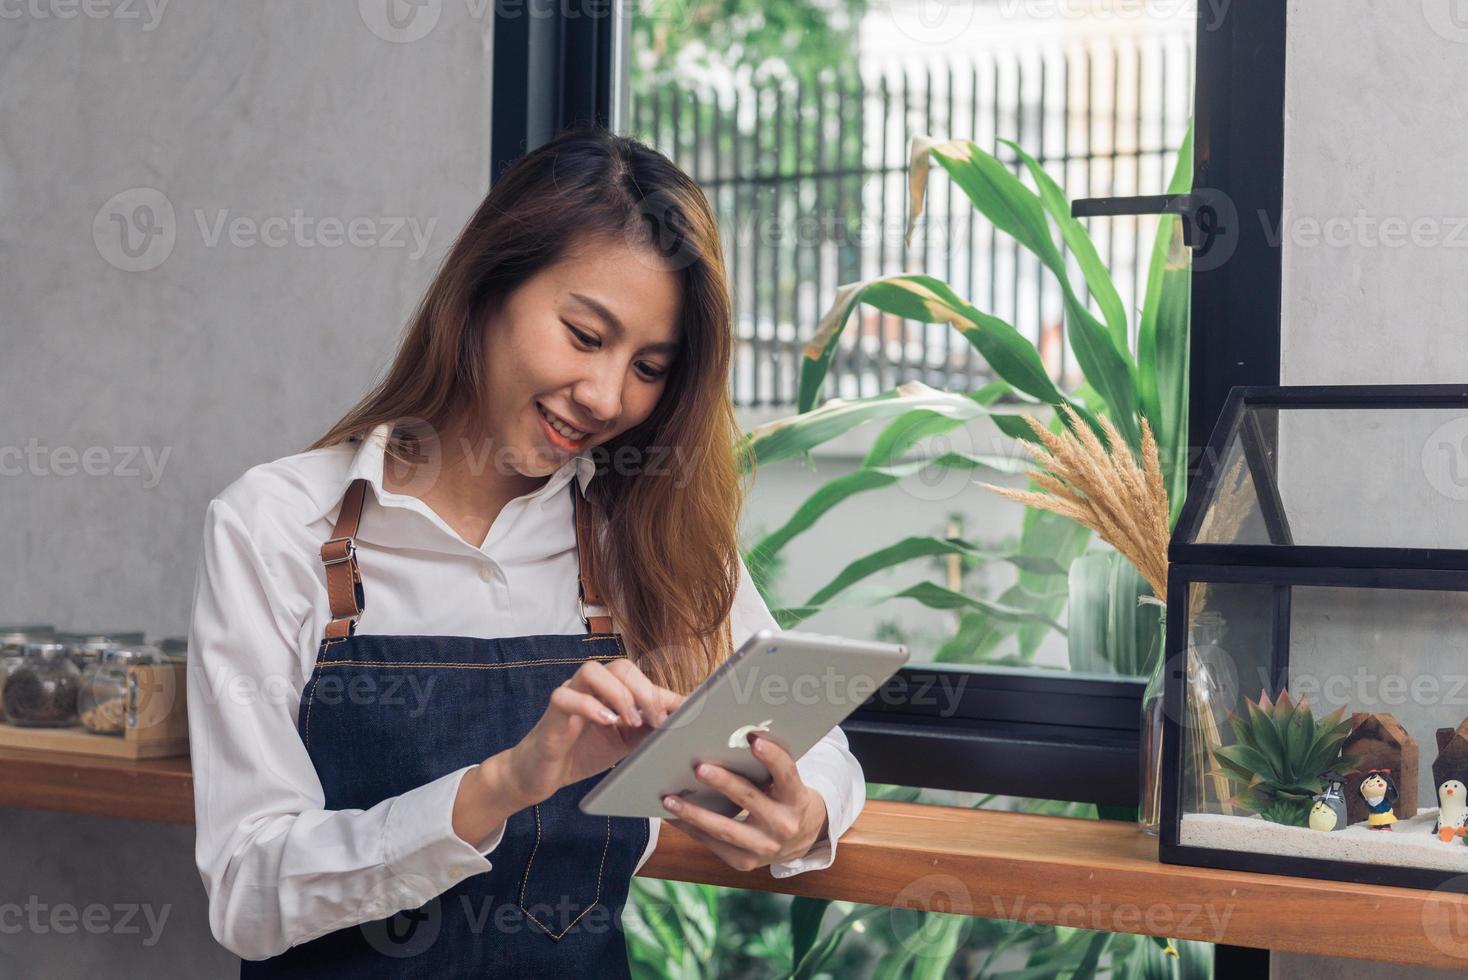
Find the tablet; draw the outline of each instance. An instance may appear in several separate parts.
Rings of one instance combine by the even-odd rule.
[[[663,818],[670,816],[661,801],[664,795],[675,795],[725,816],[733,817],[743,809],[719,791],[699,781],[692,771],[699,762],[710,762],[742,775],[761,787],[771,779],[768,769],[753,754],[746,735],[755,730],[782,746],[797,760],[879,689],[909,659],[906,645],[849,639],[829,635],[762,629],[754,634],[695,690],[666,720],[608,772],[580,801],[581,811],[594,815]]]

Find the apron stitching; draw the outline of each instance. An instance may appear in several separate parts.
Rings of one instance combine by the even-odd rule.
[[[523,876],[519,905],[527,917],[554,939],[559,940],[583,917],[599,902],[605,866],[605,858],[609,849],[611,832],[611,817],[606,817],[606,838],[598,872],[598,877],[595,898],[558,934],[554,932],[531,913],[524,905],[526,889],[531,869],[540,842],[541,826],[539,804],[534,804],[536,822],[536,841],[534,845]],[[645,833],[650,834],[650,828]]]
[[[320,680],[321,674],[319,670],[313,670],[313,675],[307,701],[307,707],[306,728],[304,740],[305,747],[309,750],[311,709],[314,704],[314,692],[316,687]]]
[[[609,661],[623,658],[619,656],[594,656],[583,658],[546,659],[519,663],[501,664],[408,662],[356,660],[345,659],[341,660],[319,661],[317,667],[352,665],[357,666],[377,666],[423,668],[464,669],[499,669],[580,663],[593,660],[600,661]]]

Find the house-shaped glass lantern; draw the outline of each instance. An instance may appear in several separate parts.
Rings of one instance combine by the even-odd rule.
[[[1234,388],[1215,428],[1171,540],[1166,623],[1160,860],[1171,863],[1468,892],[1468,426],[1468,385]]]

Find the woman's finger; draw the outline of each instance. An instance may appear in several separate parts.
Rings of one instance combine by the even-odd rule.
[[[752,751],[756,759],[763,763],[770,772],[772,779],[770,794],[776,801],[787,804],[794,804],[800,800],[805,790],[805,784],[800,776],[795,759],[775,740],[756,734],[750,738]]]
[[[667,714],[660,693],[661,689],[634,664],[625,657],[612,661],[606,665],[608,671],[621,680],[632,691],[639,709],[652,726],[661,725]]]
[[[672,815],[714,839],[756,855],[777,854],[780,844],[755,826],[722,815],[677,797],[665,797],[665,810],[667,806],[666,800],[671,799],[679,803],[678,810],[668,810]]]
[[[703,845],[730,866],[740,870],[752,870],[755,865],[755,858],[747,852],[712,837],[685,821],[666,817],[666,823]]]
[[[635,727],[642,724],[642,719],[637,709],[635,696],[619,676],[610,671],[607,666],[597,661],[587,661],[581,666],[567,683],[577,690],[588,691],[615,708],[627,724]]]
[[[779,805],[751,781],[741,775],[711,763],[704,763],[695,768],[695,778],[716,790],[749,812],[750,816],[768,823],[776,819],[775,811]]]
[[[553,691],[550,700],[551,705],[568,715],[578,715],[592,720],[602,725],[615,725],[619,719],[618,713],[589,693],[576,690],[567,683],[559,686]]]

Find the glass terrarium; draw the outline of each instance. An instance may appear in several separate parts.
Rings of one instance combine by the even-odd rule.
[[[1161,855],[1163,862],[1468,892],[1468,386],[1241,387],[1230,393],[1171,539],[1168,592]]]

